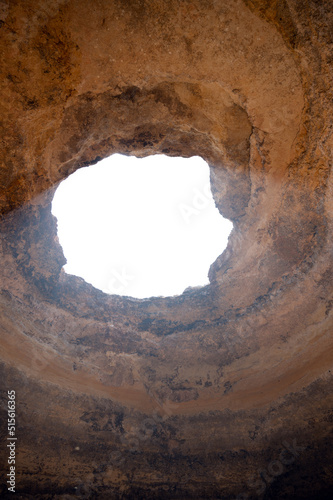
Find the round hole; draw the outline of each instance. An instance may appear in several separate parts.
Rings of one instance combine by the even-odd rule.
[[[209,267],[222,252],[226,246],[232,223],[222,217],[215,205],[210,188],[209,165],[200,157],[183,158],[158,155],[141,158],[131,157],[115,154],[93,166],[81,168],[61,183],[55,193],[52,205],[52,212],[58,220],[58,234],[67,262],[64,268],[67,273],[79,276],[106,293],[143,298],[154,296],[169,296],[181,294],[188,287],[203,286],[209,283],[208,278]]]

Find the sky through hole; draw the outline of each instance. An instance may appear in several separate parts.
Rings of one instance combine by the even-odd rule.
[[[140,298],[155,296],[169,296],[181,294],[187,287],[208,285],[208,271],[210,266],[226,247],[232,223],[220,215],[214,203],[210,189],[208,164],[201,157],[173,158],[162,155],[150,156],[142,159],[115,154],[92,166],[79,169],[60,184],[53,198],[52,213],[58,218],[58,234],[67,262],[64,268],[67,273],[79,276],[106,293],[124,295]]]

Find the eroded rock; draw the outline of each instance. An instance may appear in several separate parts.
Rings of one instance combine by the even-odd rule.
[[[233,1],[227,2],[126,1],[98,2],[76,0],[53,2],[3,2],[0,11],[2,66],[2,137],[0,183],[1,222],[1,386],[4,391],[16,389],[18,450],[17,491],[24,498],[237,498],[330,498],[333,485],[332,464],[332,287],[331,72],[332,47],[330,21],[333,15],[330,3],[300,2]],[[159,153],[185,156],[200,155],[210,164],[212,189],[219,211],[235,223],[227,249],[210,268],[210,286],[187,290],[182,296],[141,300],[106,295],[62,270],[64,259],[49,206],[57,184],[79,167],[90,165],[115,152],[141,156]],[[5,478],[0,495],[8,495]],[[5,445],[0,450],[6,464]]]

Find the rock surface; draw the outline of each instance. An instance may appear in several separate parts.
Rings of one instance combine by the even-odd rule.
[[[332,114],[333,6],[331,2],[246,0],[216,1],[100,0],[4,0],[0,3],[1,83],[1,164],[0,177],[1,285],[0,304],[2,417],[1,422],[2,498],[11,497],[6,485],[7,463],[7,390],[17,391],[17,491],[19,498],[226,499],[234,498],[297,499],[332,498],[333,361],[332,230],[333,189],[332,178]],[[106,295],[62,270],[65,260],[56,236],[56,222],[49,207],[58,182],[80,167],[90,165],[115,152],[141,156],[159,153],[184,156],[199,155],[210,163],[212,189],[219,211],[235,223],[227,249],[210,268],[210,286],[187,290],[182,296],[141,300]]]

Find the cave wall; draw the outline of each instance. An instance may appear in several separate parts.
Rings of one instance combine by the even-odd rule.
[[[168,499],[223,498],[331,498],[333,486],[332,463],[332,305],[332,88],[331,79],[333,6],[331,2],[244,0],[225,2],[208,1],[100,0],[39,1],[21,0],[0,3],[1,83],[1,146],[0,195],[1,221],[0,304],[2,417],[1,442],[6,443],[7,390],[17,390],[17,492],[24,498],[162,498]],[[235,223],[226,251],[210,266],[210,286],[186,290],[181,296],[141,300],[107,295],[62,270],[65,259],[57,239],[55,218],[51,214],[52,196],[59,182],[79,167],[91,165],[114,152],[142,156],[160,153],[185,156],[200,155],[210,164],[212,192],[220,212]],[[2,444],[1,497],[6,498],[7,451]]]

